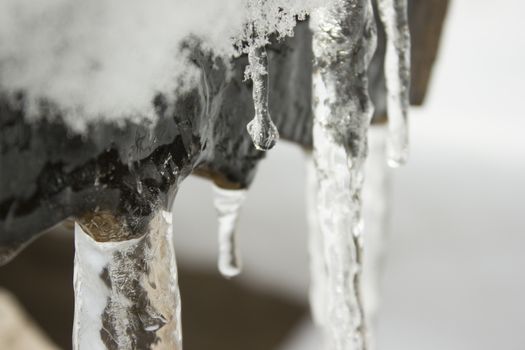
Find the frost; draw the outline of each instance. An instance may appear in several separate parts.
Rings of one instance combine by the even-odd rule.
[[[408,117],[409,97],[410,75],[410,36],[408,24],[407,4],[407,0],[378,0],[378,8],[380,17],[384,25],[387,39],[385,63],[386,84],[388,92],[387,102],[388,112],[389,134],[387,144],[387,150],[388,164],[392,167],[397,167],[405,163],[408,157]]]
[[[246,197],[246,190],[234,190],[224,189],[214,185],[213,189],[214,195],[214,205],[216,209],[218,217],[218,237],[219,249],[218,268],[222,275],[228,278],[238,275],[241,271],[241,261],[237,243],[236,228],[239,211]]]

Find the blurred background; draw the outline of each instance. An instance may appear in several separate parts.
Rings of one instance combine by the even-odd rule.
[[[379,350],[443,350],[525,349],[524,319],[525,311],[525,254],[521,253],[525,246],[525,116],[523,110],[525,74],[525,40],[522,26],[525,3],[515,0],[453,0],[450,5],[439,54],[424,107],[411,109],[411,157],[408,166],[392,172],[392,203],[377,341]],[[243,274],[232,280],[224,280],[217,271],[216,215],[212,203],[212,185],[194,176],[184,182],[174,206],[175,242],[182,291],[185,350],[216,349],[250,349],[307,350],[320,348],[320,337],[310,320],[308,305],[309,280],[305,204],[305,155],[301,149],[283,141],[262,162],[241,214],[239,225],[240,243],[244,265]],[[23,308],[43,331],[40,336],[64,348],[70,348],[72,309],[72,236],[58,233],[37,241],[17,259],[0,270],[0,285],[15,295]],[[9,323],[9,310],[0,309],[0,330]]]

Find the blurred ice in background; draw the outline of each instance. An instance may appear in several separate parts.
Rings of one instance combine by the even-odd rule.
[[[525,276],[525,204],[525,116],[523,111],[525,74],[525,40],[522,27],[525,3],[518,0],[451,0],[444,36],[425,105],[422,109],[411,109],[411,157],[407,166],[392,172],[392,208],[377,339],[379,350],[525,350],[524,314]],[[244,268],[242,274],[231,281],[222,278],[217,269],[217,221],[212,199],[212,183],[192,176],[184,182],[175,203],[174,214],[176,247],[182,292],[185,350],[320,350],[320,339],[307,314],[309,276],[305,203],[305,154],[298,146],[281,141],[261,163],[258,174],[242,209],[238,230]],[[73,310],[72,274],[73,248],[72,235],[64,226],[61,234],[42,236],[11,263],[0,269],[0,293],[7,289],[53,342],[65,349],[70,348]],[[27,340],[26,334],[10,339],[5,335],[15,323],[5,308],[0,313],[1,341]],[[11,300],[9,296],[0,295],[1,300]]]
[[[518,0],[452,0],[443,38],[429,93],[424,108],[411,110],[411,157],[408,166],[393,172],[392,215],[382,293],[383,297],[379,323],[378,348],[388,350],[441,350],[496,349],[521,350],[525,348],[524,320],[525,308],[525,254],[521,253],[525,245],[525,116],[523,111],[525,74],[525,40],[522,27],[525,4]],[[241,213],[239,231],[244,270],[238,280],[248,286],[306,303],[308,294],[307,230],[305,212],[305,156],[299,148],[281,141],[262,164]],[[212,202],[212,185],[193,176],[184,183],[175,204],[176,249],[179,262],[202,269],[216,269],[216,217]],[[319,338],[309,320],[305,319],[280,350],[302,350],[319,349]]]

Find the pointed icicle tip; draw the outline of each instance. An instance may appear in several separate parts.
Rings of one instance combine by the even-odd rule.
[[[236,190],[224,189],[215,185],[213,186],[214,198],[214,204],[218,217],[218,268],[222,275],[227,278],[231,278],[241,273],[242,265],[237,242],[236,224],[237,225],[239,211],[246,197],[246,189]]]

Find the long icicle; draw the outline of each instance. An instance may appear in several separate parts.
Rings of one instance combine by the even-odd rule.
[[[385,243],[388,233],[387,227],[390,204],[390,176],[391,172],[386,161],[386,143],[387,129],[385,124],[375,125],[370,126],[368,137],[369,151],[365,166],[366,180],[363,187],[363,216],[366,224],[364,231],[364,247],[363,278],[361,285],[365,312],[367,316],[368,345],[370,350],[375,348],[375,337],[377,326],[377,315],[381,297],[380,288],[380,283],[383,267]]]
[[[318,219],[317,201],[318,183],[316,176],[316,171],[313,159],[311,153],[307,151],[306,156],[306,204],[309,236],[308,243],[310,274],[310,289],[309,294],[310,308],[313,320],[317,326],[322,327],[326,324],[326,303],[327,287],[326,283],[327,275],[324,258],[324,243]]]
[[[216,209],[218,217],[218,239],[219,249],[218,266],[219,270],[224,277],[230,278],[238,275],[241,271],[242,266],[237,241],[237,237],[236,228],[239,211],[246,197],[246,190],[234,190],[224,189],[215,185],[213,186],[214,198],[214,205]]]
[[[255,116],[247,125],[247,129],[253,141],[255,147],[260,150],[265,151],[271,149],[275,144],[279,138],[279,133],[277,128],[270,117],[268,105],[268,61],[266,48],[253,46],[249,48],[248,54],[249,66],[247,67],[246,76],[252,79],[253,85],[252,92],[254,104]]]
[[[361,214],[361,191],[364,179],[363,168],[367,150],[367,131],[373,111],[368,92],[367,70],[376,45],[376,29],[370,0],[335,0],[313,12],[311,18],[313,37],[314,68],[313,73],[313,101],[314,121],[313,130],[315,167],[317,171],[318,189],[317,195],[319,224],[324,242],[324,258],[327,271],[326,321],[324,326],[328,350],[366,350],[366,324],[361,293],[362,236],[363,224]]]
[[[385,65],[386,84],[388,93],[387,102],[389,133],[387,141],[387,162],[392,167],[397,167],[406,163],[408,157],[409,149],[408,115],[409,101],[410,75],[410,37],[408,21],[407,4],[407,0],[378,0],[378,12],[385,29],[387,40],[386,46]]]

